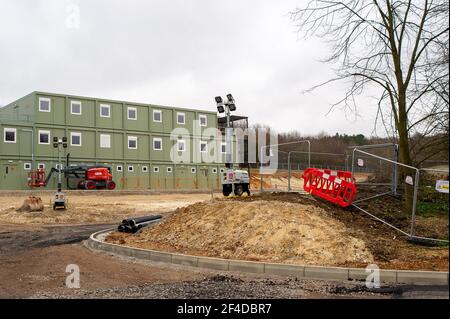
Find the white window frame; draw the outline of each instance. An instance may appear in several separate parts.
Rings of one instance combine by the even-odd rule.
[[[221,154],[226,154],[226,142],[221,142],[221,150],[220,148]],[[223,146],[225,146],[225,149],[223,149]]]
[[[195,167],[191,167],[191,172],[192,174],[196,174],[196,172],[197,172]]]
[[[184,125],[185,125],[186,121],[186,116],[184,112],[177,112],[177,124]],[[183,122],[179,122],[179,115],[182,115],[183,117]]]
[[[138,115],[137,111],[138,112],[136,107],[127,107],[127,119],[130,120],[137,120],[138,116]],[[135,118],[130,118],[130,110],[134,110],[135,112]]]
[[[212,172],[213,174],[217,174],[218,171],[217,168],[212,168]]]
[[[157,137],[153,138],[153,150],[158,151],[162,151],[163,149],[163,141],[162,143],[163,139],[161,138],[155,138]],[[159,148],[155,148],[155,142],[156,142],[158,141],[160,142],[160,146],[162,146],[158,149]]]
[[[40,97],[38,102],[39,104],[39,112],[47,112],[47,113],[51,112],[51,100],[50,98]],[[49,108],[50,109],[46,110],[41,109],[41,101],[43,101],[48,102]]]
[[[38,144],[45,145],[50,145],[51,137],[51,132],[48,130],[38,130]],[[41,142],[41,138],[40,140],[41,134],[47,134],[48,136],[48,141],[47,143]]]
[[[60,166],[60,165],[58,162],[56,165],[55,163],[55,167],[58,171]],[[64,169],[64,164],[61,164],[61,169]]]
[[[186,150],[186,141],[184,140],[177,140],[177,151],[180,152],[185,152]],[[180,150],[179,145],[182,144],[183,144],[183,150]]]
[[[102,148],[107,149],[111,148],[111,135],[109,134],[100,134],[99,139],[99,147]],[[106,138],[107,136],[108,140],[107,138],[108,144],[107,142],[108,146],[104,146],[102,143],[102,138]]]
[[[130,172],[134,172],[134,166],[132,165],[128,165],[127,167],[127,171]]]
[[[31,163],[27,162],[28,163],[24,163],[23,169],[26,171],[30,171],[31,169]]]
[[[121,165],[117,165],[116,167],[116,171],[119,172],[123,172],[123,166]]]
[[[46,166],[45,163],[38,163],[38,167],[37,165],[38,169],[45,169]]]
[[[15,128],[9,128],[5,127],[4,130],[4,143],[17,143],[17,129]],[[6,134],[7,132],[12,133],[10,132],[14,133],[14,141],[7,141],[6,138]]]
[[[169,174],[173,173],[173,168],[171,166],[167,166],[169,167],[166,167],[166,173],[171,173]]]
[[[137,136],[127,136],[127,143],[128,149],[130,149],[137,150],[138,148],[138,140]],[[136,146],[134,147],[130,147],[130,146],[129,142],[134,140],[136,142]]]
[[[199,117],[199,125],[202,127],[206,127],[207,125],[207,115],[203,114],[200,114]],[[205,124],[203,125],[202,126],[201,119],[205,119]]]
[[[162,123],[162,117],[163,115],[162,110],[153,110],[153,122],[160,123]],[[160,116],[160,120],[158,121],[159,120],[155,120],[155,114],[159,114]]]
[[[160,171],[159,166],[154,166],[153,169],[153,173],[159,173]]]
[[[220,173],[225,173],[225,169],[224,168],[220,168]]]
[[[70,135],[70,145],[72,146],[81,147],[82,145],[82,136],[81,132],[71,132]],[[80,140],[80,144],[73,144],[73,136],[79,136]]]
[[[144,166],[143,165],[141,169],[143,173],[148,173],[148,167],[149,166],[145,165]]]
[[[199,144],[199,149],[200,153],[207,153],[208,151],[208,142],[206,141],[200,141]],[[202,147],[203,143],[205,145],[205,149],[206,150],[202,151]]]
[[[70,103],[70,109],[72,110],[70,110],[72,115],[82,115],[82,103],[81,101],[71,100]],[[78,113],[73,112],[73,105],[75,104],[79,104],[80,108],[80,112]]]
[[[99,105],[99,116],[103,118],[110,118],[111,116],[111,105],[109,104],[103,104],[103,103]],[[108,116],[106,116],[102,114],[102,110],[103,108],[107,108],[108,110]]]

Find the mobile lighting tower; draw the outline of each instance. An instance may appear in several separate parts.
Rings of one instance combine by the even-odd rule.
[[[64,193],[62,191],[62,170],[63,172],[61,157],[62,148],[67,148],[67,137],[63,137],[62,139],[57,138],[59,137],[54,137],[53,140],[53,147],[57,149],[58,151],[58,176],[57,191],[54,198],[53,205],[53,210],[60,209],[66,209],[66,197]]]
[[[217,104],[217,109],[219,113],[226,113],[225,143],[225,161],[226,171],[222,179],[223,196],[228,196],[232,194],[240,196],[245,192],[250,196],[250,180],[248,172],[243,170],[237,170],[233,169],[232,150],[232,139],[233,129],[231,125],[231,112],[236,111],[235,101],[232,94],[226,94],[227,99],[225,102],[221,96],[216,96],[215,100]]]

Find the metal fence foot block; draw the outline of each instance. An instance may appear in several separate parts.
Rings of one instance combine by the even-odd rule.
[[[266,263],[265,266],[265,273],[283,276],[303,277],[304,275],[304,266],[296,265],[271,264]]]
[[[264,273],[264,264],[262,263],[252,262],[238,261],[230,260],[229,263],[229,270],[232,271],[239,271],[255,273]]]

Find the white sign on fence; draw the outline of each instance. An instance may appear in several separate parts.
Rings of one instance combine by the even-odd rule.
[[[435,186],[436,191],[440,192],[441,193],[449,193],[449,181],[447,180],[437,180],[436,183],[436,188]]]
[[[412,176],[406,176],[405,182],[410,185],[414,185],[414,182]]]
[[[359,167],[363,167],[364,165],[364,160],[360,158],[357,159],[357,164]]]

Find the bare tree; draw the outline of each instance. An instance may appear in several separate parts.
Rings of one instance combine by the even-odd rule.
[[[341,105],[356,111],[358,95],[376,92],[379,97],[377,119],[398,140],[400,162],[409,165],[413,164],[410,136],[418,132],[428,136],[446,128],[448,133],[448,41],[449,33],[448,0],[348,0],[344,1],[326,0],[311,0],[306,7],[297,9],[292,14],[292,18],[306,37],[317,36],[329,42],[332,48],[331,55],[324,61],[337,64],[336,77],[312,88],[316,88],[334,81],[345,80],[349,81],[349,88],[342,99],[331,107]],[[407,210],[411,204],[411,192],[407,191]]]

